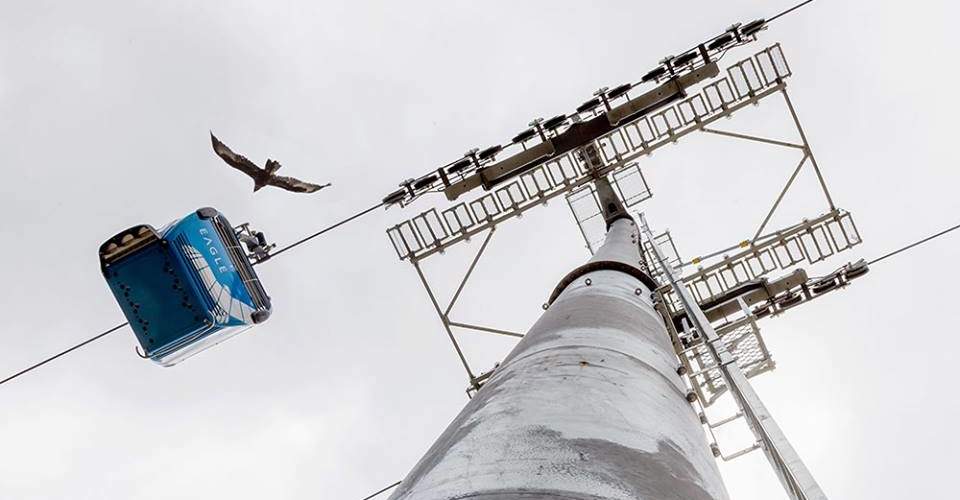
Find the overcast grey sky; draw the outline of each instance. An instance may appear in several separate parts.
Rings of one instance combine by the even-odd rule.
[[[518,133],[531,118],[572,110],[598,87],[636,80],[661,58],[713,35],[732,23],[774,13],[790,3],[741,0],[702,2],[395,2],[357,0],[318,2],[4,2],[0,15],[0,254],[6,286],[0,287],[0,374],[10,373],[123,320],[99,272],[95,253],[100,241],[136,223],[163,224],[201,206],[216,206],[236,222],[250,220],[281,245],[372,203],[402,180]],[[276,305],[269,323],[169,370],[137,358],[132,334],[125,330],[0,388],[0,499],[320,498],[357,499],[404,476],[465,402],[463,374],[411,266],[397,261],[383,230],[429,203],[408,210],[380,212],[292,252],[258,271]],[[850,499],[955,498],[951,483],[960,437],[952,430],[960,412],[951,382],[960,341],[952,319],[959,273],[953,264],[960,242],[954,236],[883,263],[850,288],[761,324],[779,369],[755,380],[755,386],[830,497]],[[789,88],[838,205],[853,212],[866,243],[818,269],[872,256],[957,223],[956,98],[956,5],[950,2],[900,3],[820,0],[762,33],[762,42],[780,41],[795,73]],[[642,163],[655,196],[644,208],[654,225],[672,230],[681,254],[687,257],[748,238],[797,161],[789,152],[698,134]],[[567,207],[558,201],[499,231],[457,311],[463,319],[521,331],[532,324],[557,280],[588,256]],[[253,194],[250,180],[222,165],[209,149],[208,129],[253,160],[279,159],[286,174],[335,186],[308,197],[269,189]],[[782,498],[780,488],[760,454],[721,467],[733,499]],[[790,138],[782,106],[772,104],[745,111],[722,126]],[[775,224],[786,225],[825,211],[811,178],[802,177]],[[510,350],[510,340],[464,333],[465,349],[478,370],[486,370]],[[477,242],[429,261],[428,271],[446,292]],[[745,58],[763,45],[736,54]]]

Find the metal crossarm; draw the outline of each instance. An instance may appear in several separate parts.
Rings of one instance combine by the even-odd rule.
[[[739,244],[684,263],[680,267],[695,264],[700,266],[693,272],[680,278],[696,299],[703,303],[754,280],[762,278],[777,270],[787,271],[802,263],[815,264],[839,253],[847,251],[863,242],[850,213],[838,209],[819,216],[770,233],[752,241],[744,241]],[[676,302],[673,292],[668,292],[668,301],[672,306]],[[723,256],[719,260],[708,265],[702,265],[705,260]],[[733,249],[738,251],[728,255]]]
[[[594,176],[610,176],[625,205],[632,206],[651,196],[636,161],[695,132],[704,130],[721,120],[776,94],[786,94],[786,79],[792,75],[779,44],[775,44],[734,64],[722,74],[696,84],[700,89],[690,86],[688,97],[617,122],[615,127],[593,139],[581,141],[578,147],[540,154],[531,147],[518,153],[523,167],[511,171],[513,176],[491,185],[478,198],[456,204],[445,209],[431,209],[388,229],[387,233],[400,259],[414,261],[426,259],[491,228],[521,215],[528,210],[545,204],[550,200],[592,184]],[[575,154],[578,149],[595,143],[604,165],[595,173]],[[542,158],[528,165],[525,158],[527,154]],[[478,180],[480,174],[469,174]],[[804,138],[804,151],[809,151]],[[450,179],[454,186],[461,182]]]

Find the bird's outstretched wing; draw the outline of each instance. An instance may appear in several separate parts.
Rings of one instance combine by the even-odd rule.
[[[312,193],[320,190],[331,185],[330,183],[319,185],[305,182],[295,178],[275,175],[268,178],[267,184],[293,192]]]
[[[247,158],[234,152],[211,133],[211,140],[215,153],[229,165],[245,173],[250,176],[255,178],[262,170]]]

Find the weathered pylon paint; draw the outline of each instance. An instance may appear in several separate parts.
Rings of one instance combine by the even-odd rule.
[[[660,316],[653,310],[649,288],[630,273],[597,263],[615,261],[635,268],[640,260],[637,228],[630,218],[612,220],[605,244],[582,270],[589,271],[570,282],[477,394],[459,414],[391,496],[392,500],[480,499],[487,500],[599,499],[714,500],[728,498],[697,416],[685,397],[684,385],[676,371],[679,364]]]

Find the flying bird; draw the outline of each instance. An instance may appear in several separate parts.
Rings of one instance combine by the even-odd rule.
[[[330,183],[319,185],[306,182],[290,177],[275,175],[276,171],[280,169],[281,163],[271,159],[266,160],[265,168],[261,168],[245,157],[234,152],[210,132],[214,152],[230,166],[245,173],[254,180],[254,192],[268,185],[294,192],[307,193],[313,193],[331,185]]]

